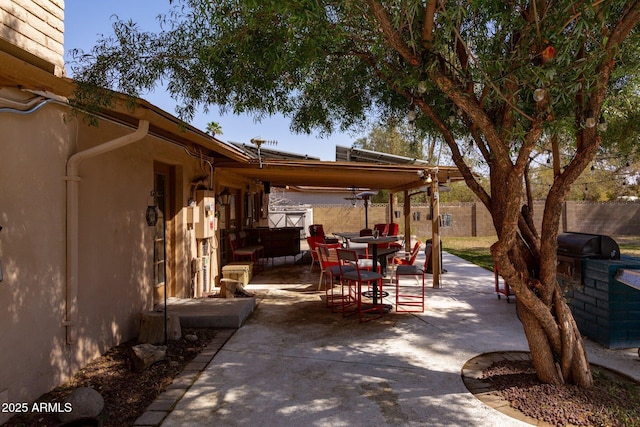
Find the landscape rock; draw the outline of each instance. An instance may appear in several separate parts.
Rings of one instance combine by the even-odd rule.
[[[80,418],[88,418],[97,417],[102,411],[104,407],[104,400],[100,393],[90,387],[84,387],[74,390],[64,401],[65,404],[69,404],[71,408],[71,412],[60,412],[59,417],[61,422],[66,422]]]
[[[165,318],[163,312],[149,311],[140,314],[140,330],[138,338],[138,342],[142,343],[159,344],[165,343]],[[180,316],[173,314],[168,314],[166,321],[167,331],[166,336],[167,340],[178,340],[181,336]]]
[[[131,369],[135,372],[142,372],[150,366],[166,357],[167,347],[165,346],[157,346],[147,343],[142,344],[130,347],[129,354],[129,358]]]

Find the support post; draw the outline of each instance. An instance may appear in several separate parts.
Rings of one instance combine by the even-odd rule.
[[[411,220],[410,216],[411,208],[411,204],[408,190],[404,190],[404,207],[403,211],[404,215],[404,226],[405,246],[405,250],[407,253],[411,251]]]
[[[439,226],[440,222],[439,213],[439,190],[437,172],[431,184],[431,201],[433,209],[432,210],[432,257],[431,255],[433,278],[433,288],[440,288],[441,259],[440,256],[440,239]]]

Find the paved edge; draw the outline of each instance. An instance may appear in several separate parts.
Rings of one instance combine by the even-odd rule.
[[[184,368],[173,380],[166,390],[159,395],[147,408],[143,414],[135,421],[133,425],[139,427],[154,427],[159,426],[197,379],[205,368],[209,365],[215,356],[237,330],[237,328],[231,329],[221,329],[203,350],[191,361],[187,364]]]
[[[550,426],[550,424],[545,423],[531,417],[527,416],[510,406],[508,401],[500,396],[492,386],[487,382],[482,381],[483,370],[496,362],[507,360],[508,361],[530,360],[529,352],[525,351],[499,351],[497,352],[484,353],[474,357],[466,362],[463,366],[461,372],[462,379],[466,387],[475,397],[486,405],[514,419],[530,424],[540,426]]]

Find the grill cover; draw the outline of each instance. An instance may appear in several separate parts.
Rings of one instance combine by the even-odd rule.
[[[570,257],[606,259],[620,259],[620,253],[618,244],[611,238],[604,235],[600,235],[583,233],[567,232],[558,235],[558,247],[557,254]]]

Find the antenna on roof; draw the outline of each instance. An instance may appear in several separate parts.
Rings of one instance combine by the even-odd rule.
[[[266,140],[259,137],[255,137],[251,139],[250,142],[259,147],[263,144],[272,145],[277,145],[278,141],[276,140]]]
[[[262,139],[259,137],[255,137],[250,140],[250,142],[257,146],[257,151],[259,163],[259,168],[262,169],[263,165],[262,166],[261,151],[261,145],[264,144],[273,145],[277,145],[277,140],[266,140]]]

